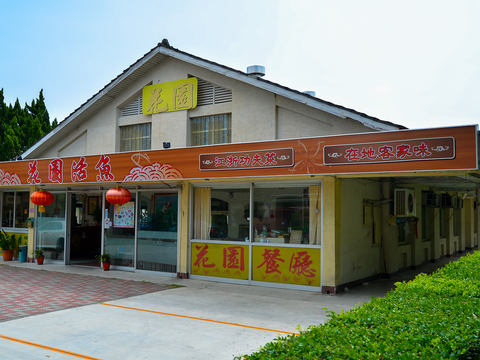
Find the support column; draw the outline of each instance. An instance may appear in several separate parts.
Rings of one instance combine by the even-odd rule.
[[[445,228],[446,242],[446,252],[447,256],[448,256],[452,255],[455,251],[455,249],[453,241],[454,234],[453,233],[453,215],[454,217],[453,211],[455,211],[451,208],[447,208],[443,210],[444,216],[441,220],[444,224]],[[435,259],[432,253],[432,260]]]
[[[179,193],[179,236],[178,245],[179,261],[177,267],[177,278],[188,278],[188,254],[189,232],[189,225],[190,203],[190,183],[186,181],[182,183],[183,186]]]
[[[435,263],[441,256],[440,232],[439,230],[441,225],[441,220],[439,216],[440,211],[438,208],[429,209],[431,212],[432,220],[433,218],[432,228],[430,232],[431,246],[431,253],[430,260]],[[436,216],[434,215],[439,214]]]
[[[465,221],[465,225],[464,229],[465,233],[465,249],[471,249],[475,246],[474,243],[474,225],[475,221],[474,216],[473,199],[469,198],[464,200]]]
[[[34,239],[35,233],[34,228],[35,230],[35,223],[34,225],[34,226],[29,228],[28,229],[28,234],[27,247],[28,251],[27,256],[27,262],[34,262],[34,256],[33,251],[35,250],[34,245]],[[36,223],[37,220],[35,210],[35,205],[30,199],[29,202],[29,218],[34,218],[34,222]],[[36,186],[31,186],[29,187],[30,195],[36,190]]]
[[[323,234],[322,249],[323,255],[322,274],[322,293],[333,294],[337,293],[337,286],[341,281],[341,180],[335,178],[331,176],[324,177],[323,196]]]
[[[385,200],[382,203],[382,242],[384,262],[384,273],[388,275],[396,273],[399,269],[398,252],[398,239],[397,226],[393,215],[394,193],[394,184],[389,181],[382,181],[382,193]]]
[[[460,209],[456,211],[460,211],[459,238],[458,237],[459,247],[459,251],[461,252],[465,250],[465,241],[466,229],[465,206],[461,209]]]

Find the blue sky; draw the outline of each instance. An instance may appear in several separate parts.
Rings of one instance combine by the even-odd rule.
[[[12,103],[18,98],[22,105],[38,96],[39,91],[43,88],[50,117],[62,120],[166,37],[172,46],[189,53],[243,71],[250,65],[259,64],[266,67],[265,78],[300,91],[313,90],[319,98],[389,121],[413,128],[423,128],[480,123],[480,20],[480,1],[466,0],[385,1],[363,0],[324,1],[320,0],[196,0],[170,1],[80,0],[54,1],[0,0],[0,88],[4,88],[5,102]]]

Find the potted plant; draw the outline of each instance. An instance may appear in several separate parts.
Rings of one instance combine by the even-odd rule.
[[[105,253],[96,256],[96,258],[99,262],[103,264],[103,267],[104,271],[108,271],[110,268],[111,260],[112,256],[113,255],[108,252],[103,252]]]
[[[2,229],[2,231],[0,234],[0,247],[2,250],[3,261],[11,261],[13,258],[13,253],[15,249],[16,245],[15,234],[9,235]]]
[[[42,249],[37,249],[32,252],[35,254],[35,258],[37,259],[37,263],[38,265],[42,265],[44,261],[44,250]]]

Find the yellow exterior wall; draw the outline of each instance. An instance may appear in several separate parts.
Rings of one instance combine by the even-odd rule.
[[[374,275],[381,274],[383,262],[380,239],[376,239],[374,244],[374,222],[370,225],[364,225],[363,218],[363,204],[367,203],[371,204],[375,207],[380,207],[381,195],[381,187],[380,182],[366,179],[341,179],[342,202],[341,211],[341,283],[344,284],[360,279],[367,278]],[[381,217],[377,217],[375,227],[381,230]]]

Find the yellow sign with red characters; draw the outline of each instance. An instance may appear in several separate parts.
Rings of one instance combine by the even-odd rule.
[[[252,280],[257,281],[313,286],[320,286],[320,275],[321,250],[317,248],[269,246],[252,245]],[[249,245],[238,245],[192,242],[191,261],[191,274],[196,275],[220,277],[244,280],[249,280]]]
[[[142,110],[143,114],[151,114],[184,110],[195,108],[197,104],[197,90],[198,82],[197,78],[188,78],[186,79],[163,83],[146,86],[143,89]]]
[[[201,275],[221,277],[227,278],[248,280],[249,268],[249,252],[247,245],[233,245],[204,243],[192,243],[191,258],[191,275]]]
[[[302,248],[286,247],[264,246],[253,246],[252,263],[253,281],[262,281],[293,284],[298,285],[320,286],[320,249],[316,248]]]

